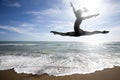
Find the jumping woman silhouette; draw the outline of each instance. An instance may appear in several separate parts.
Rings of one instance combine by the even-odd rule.
[[[72,3],[70,1],[70,4],[73,9],[73,11],[76,17],[76,19],[74,23],[74,31],[72,32],[66,32],[66,33],[54,31],[50,31],[51,33],[56,34],[63,36],[71,36],[75,37],[88,35],[99,34],[100,33],[105,34],[110,32],[108,31],[95,31],[89,32],[91,31],[85,31],[83,30],[79,27],[83,20],[87,19],[98,16],[99,14],[90,15],[85,17],[82,17],[82,13],[85,12],[87,12],[87,9],[85,8],[83,8],[83,10],[78,9],[80,10],[75,10],[75,9]]]

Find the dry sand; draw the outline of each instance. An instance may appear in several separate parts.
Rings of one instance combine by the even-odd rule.
[[[13,69],[9,70],[6,70],[0,71],[0,80],[120,80],[120,67],[114,67],[116,68],[112,68],[106,69],[102,71],[98,71],[94,73],[88,74],[77,74],[66,76],[60,76],[58,77],[52,76],[46,75],[48,74],[38,75],[24,74],[17,74],[16,71],[15,73]]]

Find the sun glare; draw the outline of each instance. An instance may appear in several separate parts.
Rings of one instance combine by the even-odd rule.
[[[90,37],[86,36],[82,37],[82,42],[84,42],[91,45],[96,45],[103,44],[109,41],[107,39],[106,37],[102,37],[102,35],[97,36],[99,35],[91,35],[93,36],[88,36]]]
[[[94,45],[99,46],[99,45],[105,43],[101,41],[87,41],[89,42],[85,42],[90,45]]]
[[[100,10],[101,0],[82,0],[81,3],[82,7],[86,7],[88,10],[88,12],[89,14],[98,13],[99,8]]]

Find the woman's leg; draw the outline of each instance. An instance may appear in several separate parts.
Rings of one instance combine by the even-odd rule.
[[[98,34],[102,33],[100,34],[106,34],[110,32],[108,31],[94,31],[90,32],[88,31],[84,31],[84,34],[82,35],[89,35]]]
[[[51,33],[56,34],[63,36],[75,36],[75,32],[67,32],[65,33],[61,32],[51,31]]]
[[[49,31],[55,35],[58,34],[62,36],[66,36],[66,33],[59,32],[55,31]]]

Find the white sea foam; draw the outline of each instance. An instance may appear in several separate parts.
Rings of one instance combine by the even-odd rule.
[[[71,54],[40,54],[40,55],[36,57],[30,56],[15,56],[11,55],[5,56],[0,56],[0,70],[3,70],[15,68],[13,69],[18,73],[27,73],[38,74],[38,75],[46,73],[50,75],[59,76],[69,75],[74,74],[85,74],[95,72],[97,70],[103,70],[105,68],[112,68],[114,66],[120,66],[120,58],[115,56],[107,55],[102,55],[93,53],[85,54],[76,54],[71,53]]]

